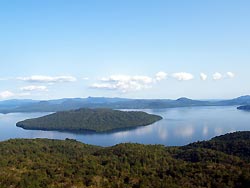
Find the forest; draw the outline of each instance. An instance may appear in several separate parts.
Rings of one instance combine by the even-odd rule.
[[[181,147],[167,147],[160,145],[145,145],[128,143],[116,145],[111,147],[101,147],[84,144],[71,139],[61,140],[37,139],[16,139],[5,141],[0,143],[0,188],[44,188],[48,187],[55,188],[63,187],[68,188],[83,188],[87,187],[96,188],[131,188],[142,188],[147,187],[158,188],[162,187],[177,188],[181,187],[190,188],[206,187],[211,188],[231,188],[229,187],[245,188],[250,187],[250,165],[249,160],[250,136],[250,132],[236,132],[211,139],[210,141],[197,142]]]

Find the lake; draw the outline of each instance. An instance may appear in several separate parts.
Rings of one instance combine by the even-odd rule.
[[[231,132],[247,130],[250,130],[250,112],[240,111],[236,109],[236,106],[232,106],[228,107],[190,107],[165,109],[141,110],[150,113],[159,115],[163,117],[163,119],[151,125],[128,130],[124,130],[116,132],[102,133],[87,133],[81,134],[51,131],[24,130],[24,129],[16,127],[16,122],[29,118],[33,118],[42,116],[49,113],[22,113],[0,114],[0,139],[1,141],[13,138],[39,138],[62,139],[68,138],[75,139],[81,142],[94,145],[105,146],[110,146],[121,143],[127,142],[147,144],[162,144],[168,146],[178,146],[183,145],[200,140],[207,140],[215,136]]]

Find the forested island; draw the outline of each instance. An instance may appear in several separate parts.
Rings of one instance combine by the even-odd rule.
[[[162,187],[177,188],[196,188],[200,187],[215,188],[243,188],[250,187],[250,132],[237,132],[214,138],[210,141],[198,142],[181,147],[166,147],[159,145],[123,144],[116,145],[112,147],[100,147],[88,145],[69,139],[64,140],[34,139],[16,139],[0,142],[0,188],[45,188],[49,187],[58,188],[86,188],[84,187],[99,188],[131,187],[138,188],[158,188]]]
[[[55,113],[45,116],[37,118],[32,119],[28,119],[17,123],[17,126],[25,129],[38,130],[46,130],[67,131],[71,132],[88,131],[100,132],[109,131],[120,129],[123,129],[149,125],[153,123],[162,119],[163,118],[157,115],[154,115],[139,111],[123,111],[107,109],[90,109],[85,108],[81,109],[68,111],[64,111]]]

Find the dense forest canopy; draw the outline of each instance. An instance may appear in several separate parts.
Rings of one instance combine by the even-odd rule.
[[[67,111],[59,112],[42,117],[38,118],[25,120],[17,123],[17,126],[21,127],[25,129],[49,130],[70,131],[94,131],[98,132],[109,131],[116,129],[132,128],[139,126],[145,126],[153,123],[162,119],[162,117],[156,115],[148,114],[144,112],[136,111],[122,111],[107,109],[86,109],[82,109]]]
[[[121,144],[107,148],[88,145],[80,143],[74,140],[67,139],[63,141],[58,140],[40,139],[16,139],[3,142],[0,143],[0,188],[45,188],[50,187],[59,188],[81,188],[86,187],[99,188],[128,187],[141,188],[148,187],[156,188],[160,187],[181,188],[199,188],[203,187],[216,188],[234,188],[232,187],[243,188],[250,187],[250,166],[249,159],[250,137],[250,132],[238,132],[215,138],[209,141],[199,142],[181,147],[166,147],[159,145]]]

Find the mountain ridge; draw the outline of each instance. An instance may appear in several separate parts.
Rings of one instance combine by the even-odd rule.
[[[248,95],[237,97],[238,98],[223,100],[195,100],[184,97],[179,98],[175,100],[171,99],[136,99],[122,98],[114,97],[116,98],[100,97],[74,98],[68,98],[48,100],[35,100],[24,99],[17,100],[19,99],[12,100],[0,101],[0,113],[28,112],[55,112],[59,111],[72,110],[82,108],[100,108],[123,109],[151,109],[168,108],[181,107],[204,106],[221,106],[246,105],[250,104],[250,96]]]

